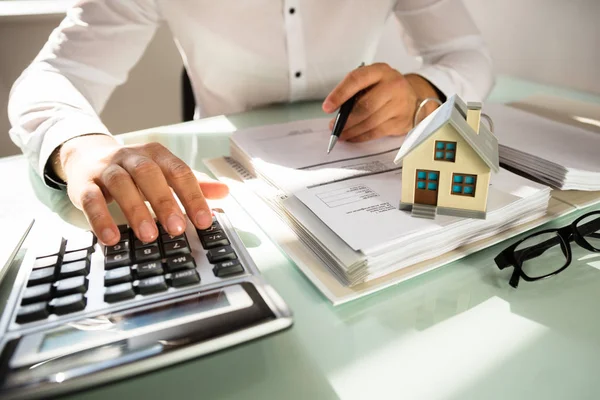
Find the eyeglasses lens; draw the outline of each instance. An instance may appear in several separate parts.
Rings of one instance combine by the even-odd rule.
[[[597,250],[600,250],[600,214],[592,214],[582,219],[577,225],[577,229],[580,234],[587,243],[591,246]]]
[[[515,250],[515,256],[517,260],[521,262],[523,272],[528,276],[532,278],[540,278],[552,274],[565,266],[567,262],[567,251],[565,243],[559,235],[555,232],[547,232],[545,233],[537,234],[530,237],[519,245]]]

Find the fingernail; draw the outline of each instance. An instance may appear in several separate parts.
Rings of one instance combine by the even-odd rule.
[[[167,228],[170,234],[174,234],[178,235],[182,233],[185,229],[185,221],[179,216],[175,214],[173,214],[168,217],[167,222]]]
[[[146,220],[144,220],[139,226],[139,232],[141,236],[141,240],[145,242],[150,242],[154,241],[156,235],[156,231],[154,226],[153,225],[153,224]]]
[[[323,103],[323,110],[328,113],[332,112],[333,110],[333,104],[329,101],[328,100]]]
[[[198,211],[195,217],[195,221],[197,226],[200,227],[209,227],[212,223],[212,216],[210,212],[206,210],[202,210]]]
[[[106,228],[102,231],[101,238],[102,238],[102,242],[107,243],[112,243],[112,241],[116,238],[116,234],[115,233],[112,229],[108,228]]]

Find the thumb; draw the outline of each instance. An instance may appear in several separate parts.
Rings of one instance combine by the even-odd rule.
[[[204,195],[207,199],[218,199],[226,197],[229,193],[229,189],[227,185],[221,182],[210,177],[206,174],[195,170],[192,170],[197,179],[201,190]]]

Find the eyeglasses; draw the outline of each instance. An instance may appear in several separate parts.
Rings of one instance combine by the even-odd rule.
[[[565,270],[570,264],[572,259],[571,244],[572,240],[584,249],[594,252],[600,252],[600,211],[595,211],[581,216],[569,225],[561,228],[544,230],[533,234],[513,244],[501,252],[494,260],[500,270],[513,266],[514,270],[509,282],[512,287],[517,288],[520,279],[531,282],[555,275]]]

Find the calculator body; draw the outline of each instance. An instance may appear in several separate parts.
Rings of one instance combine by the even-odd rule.
[[[0,322],[0,399],[42,397],[86,388],[159,368],[237,345],[287,328],[292,325],[291,312],[276,291],[264,281],[224,212],[217,208],[213,225],[205,231],[197,231],[190,222],[184,235],[173,237],[161,230],[161,237],[154,243],[148,244],[137,241],[129,228],[121,228],[122,242],[109,248],[100,245],[89,232],[60,240],[49,238],[47,227],[32,227],[12,259],[2,282],[4,308]],[[61,243],[39,251],[39,242]]]

